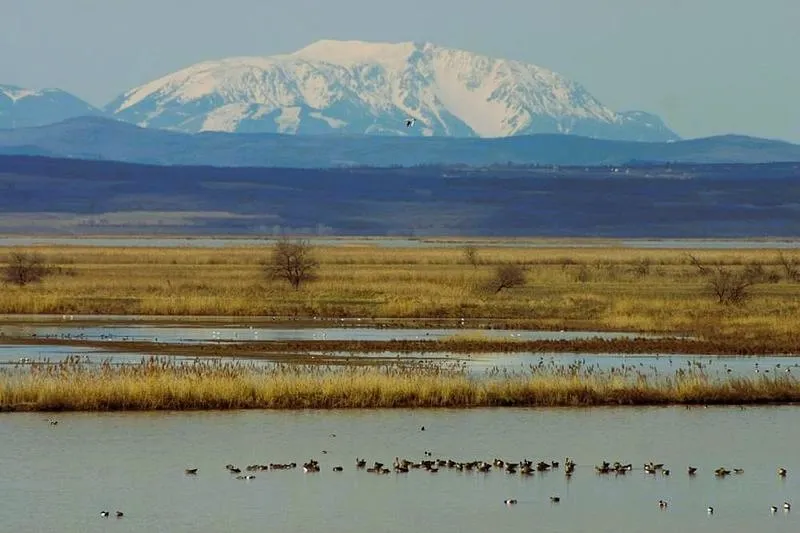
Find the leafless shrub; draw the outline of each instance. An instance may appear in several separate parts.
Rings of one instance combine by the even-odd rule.
[[[20,286],[24,286],[30,283],[40,282],[51,270],[46,266],[44,257],[40,254],[36,253],[14,252],[9,255],[8,263],[3,270],[3,277],[5,282],[15,284]]]
[[[467,263],[471,265],[475,268],[480,264],[480,260],[477,248],[473,245],[466,245],[463,249],[463,254],[465,259]]]
[[[633,273],[638,277],[645,277],[650,274],[651,266],[651,260],[648,258],[642,258],[636,261],[632,269]]]
[[[576,281],[581,283],[585,283],[591,280],[591,274],[588,267],[585,265],[581,265],[577,272],[575,276]]]
[[[525,270],[522,265],[511,263],[507,263],[498,266],[495,272],[495,275],[491,282],[491,286],[495,293],[499,293],[502,289],[508,289],[524,285],[526,280],[525,274]]]
[[[743,270],[737,271],[719,264],[711,266],[703,265],[694,255],[688,254],[690,261],[697,269],[700,275],[706,278],[706,290],[717,299],[718,303],[726,305],[739,305],[745,302],[750,296],[749,290],[751,286],[761,281],[760,277],[765,275],[762,265],[750,265]]]
[[[283,280],[288,281],[295,290],[299,289],[301,284],[316,279],[316,271],[319,264],[313,256],[312,248],[309,242],[302,240],[292,241],[286,238],[282,238],[274,244],[270,259],[265,266],[265,273],[271,279]]]
[[[779,252],[778,257],[778,262],[784,269],[786,277],[789,281],[797,282],[800,281],[800,265],[797,260],[798,259],[787,257],[783,252]]]

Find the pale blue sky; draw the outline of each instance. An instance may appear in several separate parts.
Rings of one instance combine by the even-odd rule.
[[[0,82],[37,88],[58,86],[100,107],[127,89],[199,61],[235,55],[267,55],[290,52],[322,38],[391,41],[425,41],[499,57],[522,60],[555,70],[584,85],[598,99],[615,110],[640,109],[657,113],[682,136],[693,137],[731,132],[800,141],[800,0],[3,0],[0,27]]]

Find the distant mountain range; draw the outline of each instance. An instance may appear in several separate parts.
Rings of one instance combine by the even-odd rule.
[[[498,59],[427,43],[392,43],[321,40],[291,54],[262,57],[240,57],[198,63],[125,92],[100,110],[61,90],[37,91],[8,86],[0,92],[0,127],[9,128],[43,125],[86,114],[108,116],[146,127],[193,133],[206,131],[262,133],[317,134],[321,133],[417,136],[498,137],[544,133],[571,134],[596,138],[639,141],[667,141],[680,139],[659,117],[642,111],[615,112],[602,104],[582,86],[548,69],[512,60]],[[408,117],[417,120],[411,128],[404,124]]]
[[[79,117],[51,125],[0,131],[0,153],[118,161],[165,165],[205,165],[235,167],[278,167],[317,168],[351,166],[406,166],[440,164],[485,166],[510,163],[544,165],[625,165],[635,162],[712,163],[756,163],[800,161],[800,145],[741,136],[726,136],[671,142],[637,142],[594,139],[573,135],[544,134],[495,138],[410,137],[367,135],[313,135],[255,134],[210,132],[191,134],[140,127],[123,122],[99,117]]]
[[[0,85],[0,129],[22,128],[56,123],[66,119],[81,116],[102,116],[104,112],[68,93],[58,89],[33,90],[11,85]]]

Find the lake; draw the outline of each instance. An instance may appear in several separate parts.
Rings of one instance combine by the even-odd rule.
[[[0,325],[0,336],[36,336],[42,338],[70,338],[92,340],[138,341],[168,343],[203,343],[216,342],[325,340],[334,341],[437,340],[455,336],[465,336],[477,338],[520,340],[568,340],[597,337],[605,339],[647,337],[655,337],[651,335],[628,332],[507,330],[490,330],[463,328],[385,328],[363,327],[303,327],[295,328],[227,325],[209,326],[168,325],[160,326],[149,324],[126,325],[110,324],[91,326],[74,325],[70,323],[51,325],[17,323]]]
[[[603,533],[699,531],[727,533],[731,531],[794,532],[800,528],[799,511],[770,513],[769,506],[793,501],[800,492],[800,459],[792,444],[800,441],[800,408],[784,406],[739,408],[649,408],[285,411],[56,414],[58,425],[48,424],[49,414],[0,414],[1,514],[4,531],[105,532],[109,531],[240,532],[264,529],[285,532],[403,532],[566,531]],[[561,469],[526,477],[495,470],[484,474],[441,467],[436,474],[421,469],[402,474],[377,475],[354,469],[357,456],[391,465],[395,456],[416,461],[429,457],[435,459],[561,461]],[[253,480],[237,480],[224,466],[293,462],[299,463],[296,469],[255,472]],[[625,475],[598,475],[593,466],[604,460],[634,464],[634,470]],[[672,475],[645,475],[641,464],[650,461],[664,463]],[[307,474],[298,466],[312,457],[320,462],[321,472]],[[569,455],[578,465],[570,480],[563,474],[563,460]],[[712,471],[720,466],[745,469],[720,480]],[[688,464],[699,468],[696,477],[686,475]],[[786,479],[775,474],[778,466],[789,469]],[[183,473],[189,467],[199,468],[196,477]],[[121,520],[112,517],[117,509],[126,514]],[[508,497],[519,500],[517,505],[504,505]],[[658,509],[661,498],[669,503],[666,510]],[[100,518],[102,510],[111,511],[112,518]],[[334,465],[343,465],[343,472],[332,472]]]

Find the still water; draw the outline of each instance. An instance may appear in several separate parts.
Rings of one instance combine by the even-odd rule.
[[[388,359],[398,363],[416,362],[437,363],[446,368],[459,367],[476,377],[503,374],[530,374],[534,371],[546,373],[571,367],[581,374],[614,372],[655,377],[672,377],[679,371],[703,374],[712,379],[785,375],[800,376],[800,356],[745,356],[596,354],[574,353],[415,353],[380,352],[355,354],[351,352],[310,352],[308,358],[320,355],[341,359],[343,363],[362,357]],[[32,363],[56,363],[77,357],[86,365],[98,365],[105,362],[115,365],[139,364],[142,359],[154,355],[143,352],[120,352],[81,347],[36,345],[0,345],[0,368],[24,369]],[[215,362],[269,367],[276,364],[266,359],[224,357],[199,357],[174,355],[165,357],[177,362]]]
[[[17,325],[0,325],[0,336],[29,336],[94,340],[140,341],[166,343],[190,343],[257,341],[284,340],[375,341],[404,340],[434,340],[457,336],[464,336],[477,338],[519,340],[567,340],[596,337],[605,339],[647,337],[652,335],[626,332],[504,330],[492,330],[457,328],[429,329],[348,327],[314,328],[287,328],[246,326],[178,326],[122,325],[78,326],[69,324],[59,325]]]
[[[449,532],[522,531],[577,532],[788,532],[800,529],[800,508],[784,513],[783,501],[800,504],[800,459],[795,445],[800,439],[800,410],[795,406],[748,408],[640,408],[200,412],[80,414],[57,414],[58,426],[47,423],[48,414],[0,414],[0,527],[3,531],[48,532],[168,531],[173,532],[318,531],[346,533],[428,531]],[[377,475],[354,469],[357,456],[391,465],[395,456],[417,461],[427,458],[426,451],[435,459],[474,460],[560,460],[562,469],[527,477],[494,470],[485,474],[442,468],[435,474],[419,469],[406,474]],[[243,469],[250,464],[289,463],[298,462],[298,469],[257,472],[251,481],[238,480],[224,468],[229,462]],[[596,474],[593,466],[603,460],[632,463],[635,469],[624,476]],[[644,474],[641,464],[650,461],[665,463],[671,476]],[[719,466],[743,468],[744,473],[719,479],[712,472]],[[312,458],[320,460],[321,472],[305,474],[299,465]],[[564,456],[572,457],[578,465],[570,480],[563,473]],[[688,464],[699,468],[696,477],[686,475]],[[778,466],[789,469],[786,479],[775,474]],[[189,468],[199,468],[196,477],[183,474]],[[665,511],[658,508],[660,498],[670,503]],[[518,505],[505,506],[506,498],[518,499]],[[112,518],[100,518],[102,510],[111,511]],[[115,510],[124,511],[124,518],[114,519]],[[344,472],[332,472],[334,465],[343,465]],[[769,505],[779,506],[778,513],[770,514]],[[549,499],[557,494],[562,500],[556,504]]]

